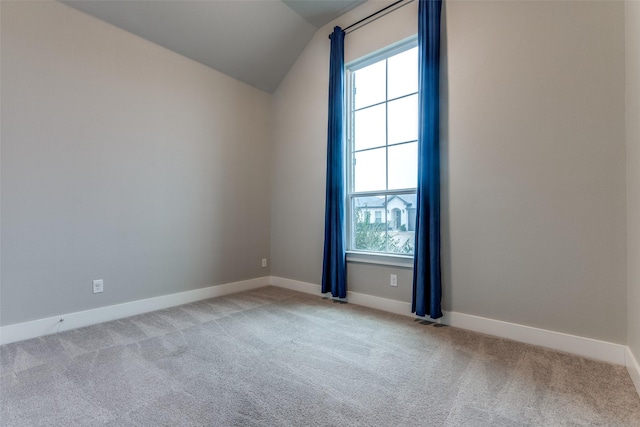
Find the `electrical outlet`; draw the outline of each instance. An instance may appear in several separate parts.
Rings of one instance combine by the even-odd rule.
[[[391,274],[390,277],[390,286],[395,287],[397,287],[397,275],[395,274]]]
[[[262,260],[262,264],[261,264],[263,268],[267,267],[267,258],[263,258]]]
[[[93,293],[102,293],[103,291],[103,285],[104,287],[103,279],[98,279],[100,280],[93,280]]]

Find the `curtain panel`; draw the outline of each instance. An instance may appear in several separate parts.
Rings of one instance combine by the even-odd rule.
[[[347,297],[346,279],[345,226],[344,222],[345,212],[344,200],[345,196],[344,181],[344,100],[344,41],[345,33],[341,28],[336,26],[330,37],[331,42],[329,90],[329,102],[326,181],[325,223],[324,250],[322,284],[322,293],[330,292],[334,297],[343,298]]]
[[[440,136],[439,132],[440,112],[440,96],[439,92],[440,78],[440,46],[441,0],[419,0],[418,44],[419,56],[419,122],[418,145],[418,176],[415,242],[412,311],[420,316],[428,315],[432,318],[442,317],[441,299],[440,216]]]

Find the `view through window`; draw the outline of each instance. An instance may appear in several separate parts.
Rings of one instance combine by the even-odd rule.
[[[415,226],[417,171],[418,105],[418,55],[416,41],[412,40],[347,66],[348,97],[347,104],[348,141],[347,146],[348,184],[348,221],[349,250],[401,254],[413,254]]]

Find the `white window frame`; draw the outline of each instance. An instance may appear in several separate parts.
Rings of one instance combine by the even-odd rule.
[[[345,161],[346,169],[345,213],[347,242],[347,261],[352,262],[392,265],[402,267],[412,267],[413,254],[405,254],[389,252],[378,252],[355,249],[355,240],[353,210],[353,198],[365,196],[385,196],[390,197],[394,195],[417,194],[417,188],[397,190],[392,190],[365,192],[358,192],[352,191],[354,187],[353,178],[353,164],[352,160],[353,148],[353,118],[352,120],[354,102],[353,89],[353,72],[395,55],[414,48],[418,45],[417,36],[413,36],[345,65],[346,89],[345,121],[346,127]],[[385,206],[383,218],[383,223],[388,223],[388,217]],[[392,100],[385,99],[385,104]],[[388,84],[388,76],[384,83]]]

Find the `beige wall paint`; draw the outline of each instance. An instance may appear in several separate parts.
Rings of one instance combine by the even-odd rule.
[[[446,2],[444,19],[446,36],[444,43],[446,76],[444,81],[443,256],[445,309],[618,343],[626,343],[625,218],[624,50],[624,5],[619,2],[470,2]],[[317,284],[321,280],[327,111],[328,25],[317,33],[274,95],[274,124],[272,228],[272,274]],[[415,33],[416,7],[415,3],[347,36],[345,52],[348,61]],[[399,269],[349,264],[349,287],[363,293],[410,302],[410,280],[400,280],[398,290],[388,291],[388,275]],[[332,23],[344,27],[378,7],[373,1]]]
[[[2,2],[2,58],[1,115],[2,125],[2,252],[1,325],[9,324],[267,275],[260,262],[270,251],[270,96],[224,75],[57,2]],[[91,294],[91,279],[105,279],[104,294]]]
[[[640,361],[640,118],[640,1],[627,1],[625,5],[626,53],[626,119],[627,161],[627,217],[628,237],[627,268],[628,290],[628,344],[636,359]]]

